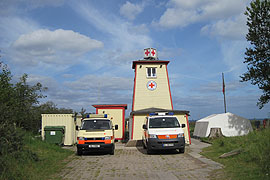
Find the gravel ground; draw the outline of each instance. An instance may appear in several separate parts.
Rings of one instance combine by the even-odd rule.
[[[186,152],[182,154],[177,153],[177,151],[156,152],[150,155],[147,154],[145,149],[141,147],[125,147],[124,144],[118,143],[116,145],[115,155],[110,155],[103,153],[89,153],[82,156],[76,156],[62,171],[60,175],[63,179],[130,179],[128,180],[137,179],[169,179],[167,180],[181,179],[185,180],[190,179],[200,179],[200,180],[212,178],[214,170],[223,169],[220,164],[205,158],[199,154],[202,148],[209,146],[209,145],[192,138],[192,145],[186,147]]]

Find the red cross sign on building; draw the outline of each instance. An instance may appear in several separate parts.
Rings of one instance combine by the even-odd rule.
[[[149,57],[150,53],[148,49],[145,49],[144,54],[145,52],[145,57]]]
[[[152,48],[147,48],[145,49],[144,50],[144,59],[157,59],[157,53],[156,49]]]
[[[147,84],[147,88],[152,91],[153,89],[154,91],[157,87],[157,86],[156,82],[151,80],[152,81],[148,81]]]

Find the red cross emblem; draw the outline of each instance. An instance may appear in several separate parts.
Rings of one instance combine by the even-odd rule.
[[[157,86],[156,82],[151,80],[152,81],[148,81],[147,86],[148,89],[151,90],[155,90]]]
[[[156,54],[154,49],[153,48],[151,52],[152,56],[156,56],[154,55]]]
[[[149,85],[152,89],[155,85],[151,82]]]
[[[150,52],[149,53],[148,49],[146,49],[145,54],[147,56],[149,56]]]

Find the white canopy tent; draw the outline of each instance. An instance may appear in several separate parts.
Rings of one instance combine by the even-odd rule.
[[[196,121],[195,128],[193,135],[199,137],[208,137],[210,133],[211,128],[221,128],[221,131],[223,135],[227,137],[232,136],[238,136],[245,135],[252,131],[253,131],[251,124],[249,120],[244,118],[228,112],[229,113],[215,114],[211,115],[200,120]]]

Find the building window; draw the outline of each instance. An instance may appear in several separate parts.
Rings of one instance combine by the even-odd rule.
[[[145,68],[147,69],[147,77],[150,78],[156,77],[156,68],[154,67]]]

